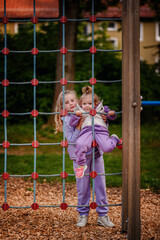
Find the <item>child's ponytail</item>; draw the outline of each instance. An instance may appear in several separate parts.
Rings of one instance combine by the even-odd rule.
[[[82,93],[85,94],[91,94],[92,92],[92,88],[90,86],[86,86],[82,88]]]

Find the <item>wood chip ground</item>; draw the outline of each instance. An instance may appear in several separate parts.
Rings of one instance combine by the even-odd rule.
[[[75,207],[69,207],[65,210],[61,210],[60,208],[39,208],[38,210],[26,209],[14,209],[10,208],[5,212],[1,207],[0,212],[0,239],[11,240],[65,240],[69,239],[82,240],[96,240],[111,239],[115,240],[122,239],[126,239],[127,234],[121,234],[121,207],[111,207],[108,214],[110,218],[115,224],[115,228],[105,228],[97,225],[97,215],[96,210],[91,210],[90,212],[87,226],[83,228],[79,228],[75,226],[78,215]],[[141,190],[141,240],[156,240],[160,239],[160,195],[152,192],[149,190]],[[21,178],[9,178],[7,182],[7,203],[11,206],[30,206],[33,202],[33,182],[25,180]],[[41,183],[36,182],[36,202],[40,205],[59,205],[63,202],[62,191],[62,183],[50,184],[45,182]],[[66,201],[68,205],[77,205],[77,200],[76,185],[73,183],[66,183]],[[108,188],[107,190],[108,200],[110,204],[116,204],[121,202],[121,188]],[[0,205],[4,204],[4,182],[1,178],[0,183]]]

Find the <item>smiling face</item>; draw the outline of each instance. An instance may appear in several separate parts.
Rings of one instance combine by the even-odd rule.
[[[76,107],[77,103],[77,100],[74,94],[72,93],[70,94],[66,94],[65,97],[65,108],[67,111],[68,112],[73,112],[75,107]]]
[[[88,95],[86,95],[86,96],[82,98],[82,109],[87,112],[91,110],[92,108],[92,95],[90,94]]]

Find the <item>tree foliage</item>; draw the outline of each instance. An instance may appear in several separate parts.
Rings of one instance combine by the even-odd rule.
[[[121,111],[121,83],[103,83],[106,80],[121,80],[121,54],[104,52],[97,51],[94,57],[94,77],[98,80],[102,80],[102,83],[98,83],[95,86],[95,91],[104,101],[109,107],[117,111]],[[7,56],[7,79],[11,82],[30,82],[33,78],[33,55],[30,53],[10,53]],[[6,88],[7,100],[7,110],[12,113],[22,113],[32,111],[33,107],[33,87],[31,84],[15,85],[10,85]],[[141,94],[144,100],[159,100],[160,92],[159,83],[160,79],[159,75],[155,70],[156,65],[150,66],[143,62],[141,64]],[[55,81],[56,57],[56,53],[38,53],[36,60],[36,78],[40,81]],[[41,50],[48,50],[57,49],[58,37],[58,25],[55,23],[50,23],[48,24],[42,24],[36,35],[37,43],[36,47]],[[29,24],[20,30],[18,34],[14,35],[7,35],[7,47],[11,50],[31,50],[33,47],[33,25]],[[37,86],[36,97],[36,109],[41,112],[52,112],[52,107],[55,84],[40,84]],[[89,52],[84,52],[80,53],[75,53],[75,63],[76,71],[75,80],[78,81],[89,80],[92,76],[92,54]],[[98,49],[113,49],[112,45],[108,40],[105,29],[107,28],[106,23],[102,23],[100,28],[95,32],[95,47]],[[75,49],[88,49],[92,46],[91,35],[85,35],[84,32],[85,23],[79,24],[78,33],[78,41]],[[158,118],[160,114],[156,107],[149,110],[146,106],[142,112],[142,117],[147,121],[154,118]],[[0,53],[0,81],[4,80],[4,55]],[[0,84],[0,112],[4,111],[4,87]],[[13,123],[28,121],[28,117],[20,117],[22,116],[11,117],[11,116],[7,119]],[[76,83],[75,87],[79,97],[81,94],[81,88],[89,83]],[[39,123],[47,122],[48,118],[49,117],[40,115],[38,119]],[[4,40],[2,35],[0,35],[0,45],[4,47]],[[3,121],[3,117],[0,118],[1,124]],[[147,113],[153,111],[149,114]]]
[[[156,65],[149,65],[145,62],[141,62],[141,78],[140,76],[141,84],[141,96],[142,96],[144,101],[160,101],[160,87],[159,89],[160,81],[160,77],[159,73],[156,73]],[[160,120],[160,113],[159,106],[144,106],[142,113],[142,122],[151,122],[154,120]]]
[[[103,83],[103,81],[112,81],[121,79],[121,57],[120,59],[121,54],[115,53],[102,52],[97,51],[94,57],[94,77],[98,80],[102,80],[102,83],[97,83],[94,88],[98,96],[103,100],[105,104],[109,105],[109,107],[117,111],[121,111],[121,82],[117,83]],[[89,52],[85,53],[78,53],[76,56],[76,80],[81,81],[85,80],[89,80],[92,76],[92,54]],[[95,47],[98,49],[113,49],[113,45],[109,40],[105,30],[107,26],[107,23],[102,23],[99,30],[95,31],[96,38],[95,39]],[[77,45],[77,49],[88,49],[92,46],[90,35],[86,36],[83,35],[83,24],[79,29],[79,40]],[[88,83],[82,83],[80,84],[76,84],[76,90],[79,96],[82,94],[81,90],[84,85],[91,85]]]
[[[11,82],[30,82],[34,78],[33,71],[33,55],[30,53],[12,53],[10,52],[7,56],[7,79]],[[21,113],[28,112],[32,111],[33,107],[33,87],[31,84],[15,85],[10,85],[6,88],[7,102],[7,110],[10,112],[17,112]],[[36,58],[36,78],[40,81],[55,81],[56,53],[39,53]],[[7,35],[7,46],[10,50],[27,51],[33,48],[33,24],[27,24],[15,35]],[[36,37],[37,43],[36,47],[41,50],[48,50],[57,49],[57,44],[58,40],[57,33],[57,24],[48,23],[50,24],[42,24],[39,31],[37,31]],[[36,107],[39,111],[46,112],[50,112],[51,110],[53,99],[53,93],[54,86],[51,84],[40,84],[37,86],[36,97]],[[0,53],[0,77],[3,81],[4,77],[4,56]],[[1,84],[0,91],[1,91],[0,98],[0,111],[3,112],[4,100],[3,88]],[[12,122],[16,121],[22,121],[21,117],[12,118]],[[1,34],[0,39],[0,45],[3,46],[3,37]]]

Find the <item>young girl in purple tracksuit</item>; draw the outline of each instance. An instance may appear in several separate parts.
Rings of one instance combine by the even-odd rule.
[[[71,127],[76,127],[80,120],[83,115],[85,119],[81,127],[81,131],[78,138],[76,142],[76,160],[78,164],[78,168],[74,170],[76,170],[76,178],[80,178],[84,176],[84,173],[87,168],[86,161],[86,153],[91,147],[93,139],[92,126],[92,116],[88,113],[92,108],[92,88],[88,86],[81,89],[83,93],[80,98],[79,105],[78,104],[74,111],[76,113],[71,118],[69,123]],[[111,110],[110,110],[108,106],[103,106],[102,102],[96,94],[94,94],[94,110],[95,108],[97,113],[98,112],[94,117],[94,130],[95,140],[98,145],[98,148],[102,149],[102,151],[108,153],[118,146],[119,149],[119,144],[122,144],[122,140],[120,140],[114,133],[110,138],[108,128],[108,123],[104,122],[102,118],[100,113],[107,113],[107,118],[110,120],[115,120],[116,116],[115,111]]]
[[[107,214],[108,210],[108,206],[98,206],[101,205],[108,205],[106,190],[106,186],[105,175],[97,175],[94,181],[97,207],[96,210],[99,216],[97,221],[99,225],[106,227],[114,227],[114,224],[110,220]],[[78,205],[83,207],[77,207],[77,211],[79,212],[79,219],[77,225],[79,227],[85,227],[87,223],[88,219],[90,198],[90,176],[86,175],[82,178],[76,178],[77,189],[78,195]],[[63,121],[65,121],[65,135],[67,139],[68,143],[75,143],[78,138],[80,133],[81,127],[84,121],[85,120],[81,117],[77,126],[76,127],[70,126],[69,122],[72,116],[71,114],[67,114],[63,119],[57,114],[55,115],[56,131],[62,131]],[[78,99],[77,99],[75,91],[71,90],[65,90],[65,109],[69,112],[73,112],[77,104]],[[104,167],[103,152],[99,149],[95,147],[95,166],[94,170],[98,173],[104,174],[105,172]],[[86,153],[85,158],[86,156],[86,162],[87,168],[86,173],[90,173],[93,169],[92,163],[93,151],[91,147]],[[75,153],[76,146],[72,145],[68,145],[68,153],[72,161],[73,159],[73,167],[75,170],[78,166]],[[58,98],[55,111],[58,112],[63,109],[63,93],[61,92]],[[106,120],[106,116],[102,116],[105,122]]]

